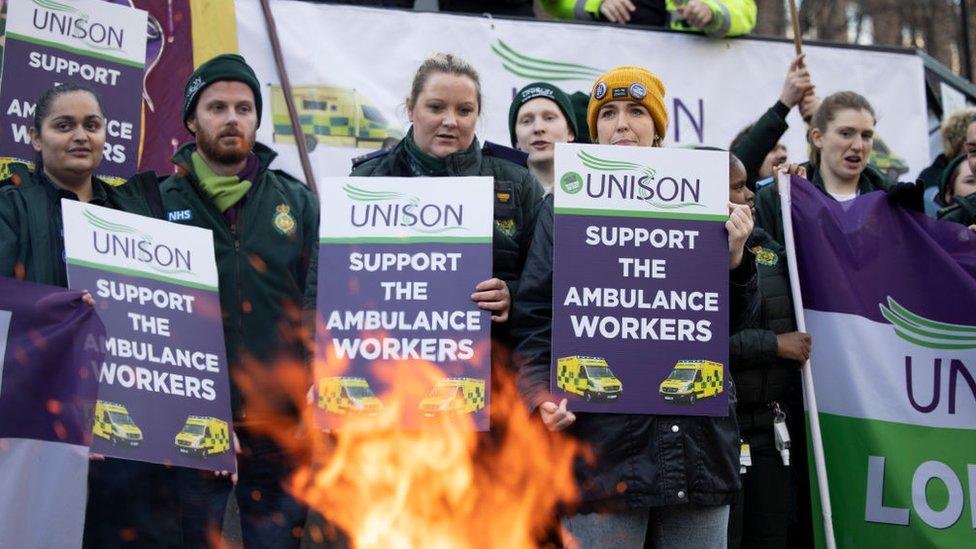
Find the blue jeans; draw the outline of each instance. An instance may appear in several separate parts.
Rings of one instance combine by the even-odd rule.
[[[240,512],[243,543],[245,548],[262,548],[298,547],[302,537],[307,512],[301,503],[285,490],[283,484],[294,471],[289,458],[270,438],[250,435],[247,430],[237,426],[235,430],[240,439],[242,454],[237,456],[239,478],[235,493]],[[183,469],[180,484],[180,497],[184,547],[212,547],[219,538],[229,496],[233,487],[229,478],[215,477],[213,472]]]
[[[569,534],[565,540],[567,547],[583,549],[598,548],[627,549],[644,547],[646,540],[647,545],[659,549],[726,549],[729,510],[729,506],[697,506],[690,504],[630,510],[620,513],[594,513],[573,515],[562,520],[563,529]]]

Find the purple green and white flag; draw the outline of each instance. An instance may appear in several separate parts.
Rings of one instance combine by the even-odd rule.
[[[837,547],[970,547],[976,542],[976,279],[976,234],[959,224],[937,221],[888,203],[885,193],[870,193],[843,204],[830,199],[808,182],[794,176],[790,189],[795,250],[806,324],[813,341],[811,365],[823,443]],[[820,509],[816,489],[813,509]]]
[[[104,337],[104,327],[92,307],[83,303],[79,292],[0,277],[0,488],[0,547],[80,547],[84,526],[89,448],[91,436],[89,416],[97,394],[96,364],[103,358],[100,342]]]

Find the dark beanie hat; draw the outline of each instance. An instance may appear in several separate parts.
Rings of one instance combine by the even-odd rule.
[[[189,129],[186,123],[189,116],[193,113],[200,96],[205,88],[218,81],[236,81],[244,83],[253,91],[259,127],[262,109],[261,87],[255,73],[242,56],[235,54],[222,54],[208,60],[199,66],[190,76],[185,86],[183,112],[184,125]]]
[[[513,147],[517,144],[515,129],[519,109],[530,100],[541,97],[549,99],[556,103],[566,119],[569,127],[575,136],[579,136],[576,119],[572,105],[567,94],[557,87],[544,82],[536,82],[527,85],[516,93],[511,104],[509,114],[509,124],[511,140]]]
[[[576,126],[581,130],[576,135],[575,143],[580,143],[587,144],[592,142],[589,137],[588,123],[587,118],[587,109],[590,97],[588,93],[578,91],[569,96],[575,112],[576,122]]]
[[[943,171],[940,176],[938,187],[938,193],[934,198],[934,202],[941,207],[945,207],[949,205],[945,199],[945,195],[948,190],[952,189],[953,181],[956,170],[962,162],[966,162],[968,158],[965,153],[953,158]]]

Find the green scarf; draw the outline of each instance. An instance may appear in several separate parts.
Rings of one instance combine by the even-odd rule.
[[[404,146],[408,154],[410,167],[415,176],[447,176],[447,168],[445,159],[434,157],[422,151],[415,143],[413,139],[413,128],[411,128],[404,140]]]
[[[212,170],[199,153],[195,151],[191,156],[192,166],[201,186],[211,199],[220,212],[224,212],[241,200],[252,186],[251,182],[247,180],[242,180],[237,176],[219,176]]]

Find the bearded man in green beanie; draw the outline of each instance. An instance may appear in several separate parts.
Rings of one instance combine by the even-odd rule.
[[[235,435],[239,443],[237,495],[245,547],[298,547],[307,512],[282,486],[296,465],[274,440],[264,435],[273,421],[276,431],[297,428],[299,418],[293,379],[307,379],[308,348],[303,311],[314,311],[319,214],[317,197],[303,182],[269,167],[276,153],[256,141],[262,105],[260,83],[241,55],[224,54],[205,62],[191,74],[185,88],[183,119],[195,140],[180,147],[173,158],[178,171],[160,184],[168,220],[212,230],[219,277],[222,320],[232,391]],[[208,544],[208,533],[219,531],[233,480],[187,469],[181,486],[184,541],[187,545]],[[282,418],[291,418],[291,426],[282,425]]]
[[[573,142],[579,133],[573,107],[570,98],[560,88],[544,82],[535,82],[524,87],[515,94],[509,112],[509,124],[512,146],[528,155],[527,165],[530,171],[542,185],[547,195],[551,193],[554,182],[554,152],[556,143]]]

